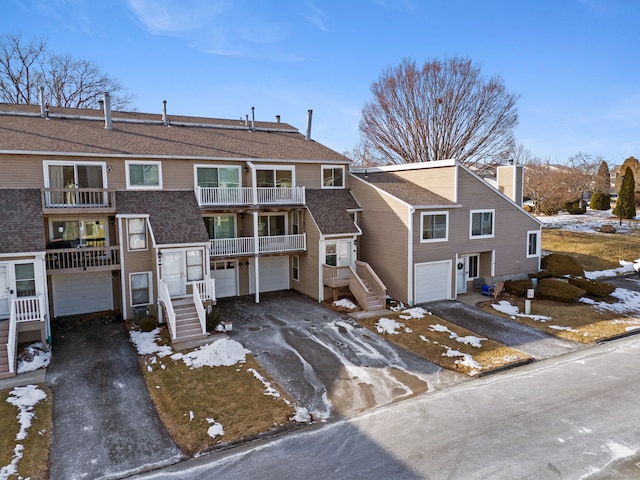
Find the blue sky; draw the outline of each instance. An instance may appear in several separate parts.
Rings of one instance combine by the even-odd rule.
[[[640,156],[640,0],[158,0],[3,0],[0,10],[0,33],[21,33],[24,39],[46,38],[51,51],[93,61],[104,71],[119,80],[135,98],[136,110],[161,113],[163,99],[168,101],[168,113],[240,119],[255,105],[256,120],[272,120],[276,115],[305,132],[307,109],[314,109],[312,137],[341,153],[352,149],[360,140],[358,125],[362,106],[371,99],[370,87],[386,67],[398,65],[405,56],[418,62],[455,56],[468,57],[480,65],[484,76],[500,75],[509,91],[520,95],[516,140],[537,156],[561,162],[579,151],[600,156],[614,165],[630,155]]]

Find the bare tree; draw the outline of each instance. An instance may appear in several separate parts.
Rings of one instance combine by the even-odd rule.
[[[468,59],[453,58],[444,61],[433,60],[418,68],[413,60],[405,59],[396,68],[387,68],[371,88],[374,99],[364,105],[359,126],[365,144],[375,151],[379,163],[413,163],[454,158],[471,165],[488,158],[500,159],[513,146],[513,131],[518,121],[516,103],[518,96],[507,92],[502,80],[498,77],[486,79],[481,75],[480,68]]]
[[[39,101],[38,87],[44,87],[46,102],[53,106],[80,108],[95,107],[97,100],[106,91],[111,92],[112,106],[116,109],[122,109],[130,106],[134,98],[125,92],[120,82],[101,72],[98,66],[87,60],[75,59],[69,55],[54,55],[48,49],[45,41],[32,41],[28,43],[23,42],[20,35],[2,35],[0,39],[0,101],[8,103],[33,104]]]
[[[360,142],[350,151],[343,152],[343,155],[351,159],[353,167],[372,167],[377,165],[375,158],[369,147],[364,142]]]

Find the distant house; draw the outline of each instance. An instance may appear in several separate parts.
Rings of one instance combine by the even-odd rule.
[[[363,234],[358,246],[360,258],[370,264],[386,286],[390,296],[410,305],[444,299],[455,299],[457,295],[471,290],[475,280],[482,279],[488,286],[499,280],[527,277],[527,273],[539,271],[541,232],[541,223],[521,208],[522,173],[512,167],[502,167],[498,178],[499,186],[495,189],[459,162],[442,161],[353,170],[352,175],[351,192],[362,207],[359,224]]]

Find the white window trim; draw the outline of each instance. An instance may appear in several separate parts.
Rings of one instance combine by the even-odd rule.
[[[148,271],[144,271],[142,272],[133,272],[129,274],[129,302],[131,307],[144,306],[153,304],[154,295],[153,292],[152,272]],[[148,279],[149,303],[134,304],[133,299],[132,276],[135,275],[141,275],[146,274]]]
[[[276,165],[256,165],[254,170],[269,170],[273,171],[284,170],[291,171],[291,179],[292,183],[291,188],[296,188],[295,168],[294,166]],[[283,188],[281,187],[272,187],[275,188]],[[263,187],[258,187],[261,188]]]
[[[238,170],[239,188],[243,187],[242,186],[242,175],[241,166],[232,165],[210,164],[194,164],[194,188],[198,188],[198,181],[197,172],[199,168],[206,168],[210,169],[214,168],[218,169],[222,168],[227,169],[235,168]]]
[[[540,257],[541,253],[541,234],[540,230],[527,231],[527,242],[526,244],[527,258],[533,258]],[[531,235],[536,235],[537,238],[536,243],[536,254],[529,254],[529,244]]]
[[[479,209],[477,210],[470,210],[469,225],[469,239],[478,239],[495,238],[495,209]],[[473,214],[480,214],[483,213],[492,213],[492,230],[491,228],[492,233],[489,235],[473,235]]]
[[[259,218],[265,216],[269,217],[274,216],[282,216],[284,219],[284,223],[285,231],[284,235],[289,235],[289,219],[287,214],[282,212],[259,212],[258,215],[258,221],[259,223]],[[265,235],[268,236],[273,236],[271,235]]]
[[[127,190],[161,190],[163,186],[162,162],[160,161],[127,160],[125,162],[125,166],[126,186]],[[159,185],[130,185],[130,173],[129,169],[130,165],[158,165],[158,175]]]
[[[149,250],[149,236],[147,232],[147,218],[143,217],[125,217],[126,232],[126,236],[127,252],[141,252]],[[130,247],[129,220],[143,220],[144,224],[145,244],[145,248],[133,249]]]
[[[300,256],[298,255],[293,255],[292,257],[291,266],[292,271],[291,273],[293,282],[294,281],[300,282]],[[297,261],[297,269],[294,269],[294,258],[296,263]],[[297,272],[297,279],[294,273],[294,272]]]
[[[345,184],[346,180],[345,175],[345,170],[344,166],[337,165],[322,165],[321,170],[321,189],[345,189]],[[331,170],[338,169],[342,169],[342,178],[343,186],[338,186],[333,185],[331,186],[325,186],[324,181],[324,171],[329,169]]]
[[[74,166],[87,165],[92,166],[97,165],[102,167],[102,171],[103,187],[104,189],[108,188],[107,177],[107,167],[106,162],[96,161],[97,162],[87,161],[77,161],[79,162],[60,160],[44,160],[43,165],[44,187],[47,188],[51,188],[50,185],[49,171],[48,168],[50,165],[67,166]]]
[[[449,223],[449,211],[430,211],[428,212],[421,212],[420,221],[420,243],[427,243],[444,242],[448,241]],[[426,216],[443,215],[443,213],[446,217],[446,230],[444,238],[426,239],[423,238],[424,224],[424,219]]]

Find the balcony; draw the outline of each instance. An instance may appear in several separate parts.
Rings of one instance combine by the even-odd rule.
[[[115,204],[115,192],[106,189],[90,188],[46,188],[42,190],[42,204],[44,213],[115,213],[116,209]]]
[[[119,255],[119,246],[103,246],[101,247],[83,247],[46,250],[46,267],[48,272],[56,271],[63,272],[70,272],[110,270],[117,270],[120,268]]]
[[[294,234],[290,235],[266,236],[261,236],[257,238],[258,249],[256,252],[256,243],[254,237],[243,237],[223,239],[214,239],[210,240],[210,257],[217,257],[244,256],[249,256],[257,254],[294,252],[306,250],[306,234]]]
[[[237,188],[221,187],[196,187],[196,195],[199,206],[203,207],[218,206],[250,206],[263,205],[267,206],[272,205],[305,205],[305,187],[280,188],[264,187],[241,187]]]

